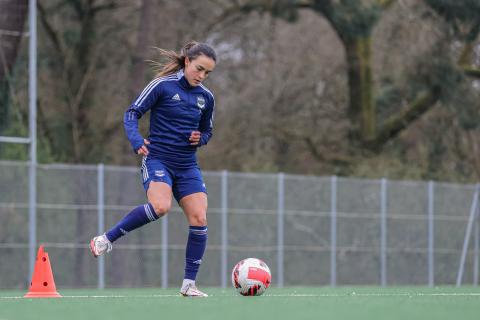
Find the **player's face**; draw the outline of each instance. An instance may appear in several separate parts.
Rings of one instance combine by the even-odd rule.
[[[207,78],[210,72],[214,69],[215,65],[215,61],[212,59],[204,55],[201,55],[196,58],[192,60],[188,59],[188,56],[185,60],[185,68],[184,73],[185,77],[191,86],[197,86]]]

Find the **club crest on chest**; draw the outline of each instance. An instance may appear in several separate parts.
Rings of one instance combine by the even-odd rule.
[[[197,106],[200,110],[200,111],[204,109],[205,107],[205,100],[203,96],[197,96]]]

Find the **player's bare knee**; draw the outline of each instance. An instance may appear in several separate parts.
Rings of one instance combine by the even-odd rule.
[[[191,225],[196,226],[206,226],[207,224],[207,219],[205,215],[192,215],[190,219],[190,221]]]
[[[154,209],[155,213],[158,217],[161,217],[167,214],[170,209],[171,205],[167,203],[157,202],[153,202],[152,205]]]

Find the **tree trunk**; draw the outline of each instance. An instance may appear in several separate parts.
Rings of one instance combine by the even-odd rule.
[[[151,32],[152,0],[143,0],[142,3],[140,19],[137,34],[137,39],[134,53],[131,60],[132,68],[132,79],[129,87],[130,97],[132,100],[140,91],[143,88],[145,80],[145,60],[147,55],[148,45]]]
[[[132,76],[129,91],[130,100],[133,100],[140,92],[145,85],[145,60],[147,56],[147,52],[149,47],[149,41],[151,33],[153,5],[153,0],[142,0],[141,10],[137,32],[137,37],[134,52],[131,60],[132,68]],[[138,270],[140,278],[140,283],[136,283],[136,285],[146,285],[147,281],[146,277],[147,271],[144,263],[140,263],[140,270]],[[138,255],[138,260],[142,262],[145,261],[145,250],[141,249],[136,251]],[[138,237],[139,245],[145,244],[144,232],[138,232]],[[131,150],[129,144],[124,144],[125,147],[124,154],[132,156]],[[127,268],[124,267],[121,272],[127,272]],[[123,266],[126,264],[122,263],[119,265]]]
[[[375,137],[376,120],[375,105],[373,99],[373,83],[371,65],[371,36],[366,37],[359,37],[344,40],[348,70],[349,96],[350,100],[349,105],[349,115],[353,128],[352,137],[357,140],[364,142],[372,141]]]
[[[0,2],[0,27],[0,81],[5,80],[8,76],[16,59],[18,47],[23,33],[24,25],[28,10],[28,2],[25,0],[5,0]]]
[[[0,2],[0,133],[8,122],[9,96],[11,76],[11,72],[17,56],[19,46],[23,33],[24,25],[28,10],[28,0],[4,0]]]

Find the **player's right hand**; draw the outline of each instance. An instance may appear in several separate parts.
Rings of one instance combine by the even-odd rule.
[[[144,145],[137,150],[137,154],[140,154],[144,156],[147,156],[149,152],[147,146],[151,143],[146,139],[144,139]]]

